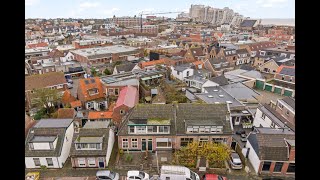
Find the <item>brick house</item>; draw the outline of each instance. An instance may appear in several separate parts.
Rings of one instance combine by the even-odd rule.
[[[201,47],[195,47],[197,48],[192,48],[188,49],[185,55],[185,59],[189,62],[193,62],[199,60],[203,60],[205,57],[205,53],[204,55],[203,51]]]
[[[274,76],[274,79],[276,79],[280,81],[284,81],[290,83],[295,83],[295,67],[293,66],[287,66],[281,65],[277,70]]]
[[[78,99],[81,101],[82,105],[85,109],[92,110],[100,111],[106,109],[107,109],[108,104],[105,96],[104,89],[99,77],[95,77],[93,78],[83,79],[79,79],[79,83],[77,91]]]
[[[290,123],[295,124],[295,99],[294,99],[290,97],[286,97],[282,99],[278,99],[274,108],[283,118],[287,119]]]
[[[227,106],[226,104],[181,104],[147,104],[149,105],[140,104],[134,107],[130,113],[126,116],[118,132],[118,139],[119,149],[134,151],[156,151],[178,149],[193,141],[198,141],[200,147],[204,141],[205,142],[212,141],[210,142],[224,143],[230,146],[232,137],[232,126],[230,123],[230,117]]]
[[[113,128],[109,127],[109,122],[87,122],[83,127],[79,129],[79,131],[74,133],[70,150],[71,163],[73,168],[104,168],[108,166],[109,161],[115,140]]]
[[[232,67],[235,66],[238,58],[237,50],[235,49],[221,49],[217,55],[217,57],[225,57],[226,59]]]
[[[65,106],[70,105],[71,102],[76,101],[76,99],[71,93],[69,90],[65,90],[61,98],[62,105],[65,107]]]
[[[31,102],[33,94],[35,89],[40,89],[45,88],[56,89],[60,92],[63,93],[67,88],[67,83],[63,73],[59,72],[53,72],[51,73],[27,76],[25,78],[25,95],[26,105],[26,109],[28,109],[32,107],[32,103]]]
[[[132,86],[125,86],[127,87],[123,87],[120,91],[116,104],[113,109],[113,113],[112,118],[115,124],[120,124],[123,117],[124,116],[128,113],[130,109],[134,107],[139,101],[139,92],[137,88]]]
[[[116,45],[118,46],[114,46],[98,47],[94,48],[80,49],[71,51],[74,55],[75,60],[76,60],[82,63],[86,63],[90,66],[97,66],[102,64],[109,63],[116,61],[126,61],[128,57],[128,56],[141,57],[142,57],[143,53],[142,49],[138,49],[133,47],[128,46]]]
[[[204,61],[204,65],[206,69],[210,70],[213,74],[214,76],[218,76],[222,75],[224,71],[229,71],[233,69],[233,67],[230,67],[230,63],[227,61],[225,57],[213,57],[215,58],[210,58]]]
[[[291,131],[280,130],[269,128],[257,128],[252,132],[248,136],[248,140],[245,147],[243,151],[253,167],[256,174],[268,175],[275,176],[282,176],[295,177],[295,134]]]

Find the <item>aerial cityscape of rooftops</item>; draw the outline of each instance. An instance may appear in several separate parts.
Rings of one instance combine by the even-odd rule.
[[[29,18],[25,20],[25,170],[26,180],[98,180],[102,179],[123,180],[237,180],[278,178],[279,179],[295,179],[295,25],[287,21],[272,21],[262,18],[253,18],[227,7],[220,8],[192,3],[187,11],[141,11],[132,16],[119,16],[115,9],[108,18]],[[93,12],[98,7],[88,4],[76,13],[84,13],[89,6]],[[271,1],[259,0],[261,7],[269,7]]]

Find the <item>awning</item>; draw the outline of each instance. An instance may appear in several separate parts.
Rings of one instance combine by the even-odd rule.
[[[144,81],[145,80],[153,79],[150,77],[145,77],[140,79]]]
[[[156,142],[171,142],[171,139],[167,138],[156,138]]]

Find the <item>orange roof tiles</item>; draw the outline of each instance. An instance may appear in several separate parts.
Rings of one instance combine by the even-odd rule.
[[[279,66],[276,72],[276,73],[280,73],[283,68],[288,68],[295,69],[295,67],[293,66],[288,66],[282,65],[280,66]]]
[[[66,104],[70,103],[77,100],[76,99],[74,96],[72,96],[69,90],[66,90],[63,95],[61,99],[62,103]]]
[[[75,101],[71,102],[70,103],[71,107],[73,108],[77,107],[81,107],[82,105],[80,100]]]
[[[93,78],[80,79],[79,81],[78,92],[78,96],[81,101],[88,101],[97,99],[105,97],[103,93],[104,92],[102,84],[99,77],[95,77]],[[98,89],[98,93],[94,95],[89,95],[89,94],[88,90],[92,89],[96,89],[94,88]],[[85,82],[88,81],[88,83]],[[94,83],[93,81],[94,79]]]
[[[165,60],[164,59],[160,59],[158,60],[150,61],[146,62],[142,62],[141,64],[141,68],[144,68],[148,66],[152,66],[160,64],[165,64]]]
[[[91,111],[90,113],[89,111],[88,119],[111,119],[112,117],[113,112],[108,111],[104,112],[97,112]]]
[[[31,44],[26,45],[28,46],[28,48],[44,47],[47,47],[48,45],[48,43],[42,42],[41,43]]]

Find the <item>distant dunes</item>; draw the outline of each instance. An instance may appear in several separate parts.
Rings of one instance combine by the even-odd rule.
[[[295,26],[295,19],[293,18],[281,19],[273,18],[271,19],[261,19],[261,24],[266,25],[272,24],[275,25],[282,25]]]

